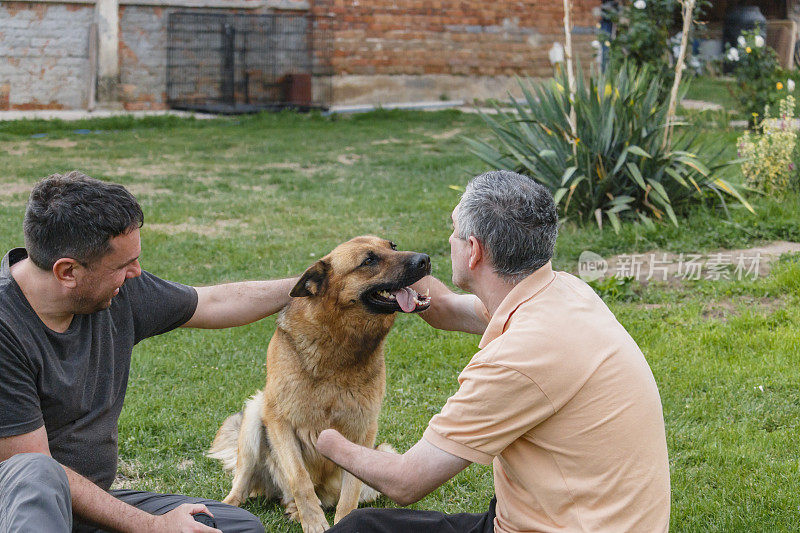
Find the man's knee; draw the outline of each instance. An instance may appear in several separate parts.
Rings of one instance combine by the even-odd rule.
[[[243,531],[250,533],[266,533],[265,528],[262,522],[259,518],[247,511],[243,512],[247,514],[242,517]]]
[[[224,504],[212,505],[206,504],[214,515],[217,523],[217,527],[225,533],[265,533],[265,529],[263,524],[260,519],[248,511],[244,509]]]
[[[67,476],[61,465],[49,456],[36,453],[22,453],[14,456],[0,464],[0,529],[15,531],[32,531],[69,532],[72,526],[71,496]]]
[[[50,456],[39,453],[21,453],[13,456],[3,463],[4,478],[8,479],[13,485],[21,484],[32,485],[42,485],[59,489],[69,491],[69,483],[65,472],[62,466]]]

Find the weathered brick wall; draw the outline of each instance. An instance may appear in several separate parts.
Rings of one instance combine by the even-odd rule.
[[[330,16],[334,34],[334,71],[338,74],[370,75],[381,74],[500,76],[516,75],[549,76],[552,71],[547,52],[555,41],[563,41],[563,3],[558,0],[404,0],[316,0],[313,10],[316,15]],[[597,21],[595,10],[600,4],[600,0],[574,0],[574,15],[576,52],[584,65],[593,58],[590,44]]]
[[[38,4],[2,2],[0,6],[0,109],[82,108],[87,106],[89,90],[90,70],[88,56],[89,30],[94,14],[93,6],[74,4]]]

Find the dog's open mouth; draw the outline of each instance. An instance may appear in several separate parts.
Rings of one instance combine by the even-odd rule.
[[[431,300],[430,296],[426,294],[420,294],[410,287],[402,287],[398,289],[382,289],[371,292],[366,295],[365,300],[372,306],[383,312],[392,312],[401,311],[407,313],[412,313],[424,311],[430,306]]]

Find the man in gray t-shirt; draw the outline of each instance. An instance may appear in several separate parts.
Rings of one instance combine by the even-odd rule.
[[[138,203],[123,186],[108,184],[74,172],[65,176],[53,175],[34,186],[26,212],[24,226],[26,248],[14,248],[0,261],[0,531],[164,531],[264,531],[258,519],[246,511],[209,500],[134,491],[109,491],[117,466],[117,424],[126,392],[132,349],[139,341],[180,327],[219,328],[247,324],[274,313],[287,303],[294,280],[257,281],[195,288],[163,280],[141,269],[139,228],[144,218]],[[211,514],[217,529],[203,525],[194,518],[199,513]]]

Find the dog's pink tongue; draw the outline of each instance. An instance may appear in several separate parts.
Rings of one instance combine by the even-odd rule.
[[[416,305],[414,301],[415,293],[412,289],[408,288],[403,288],[393,293],[399,305],[403,311],[407,313],[411,312],[415,309]]]

